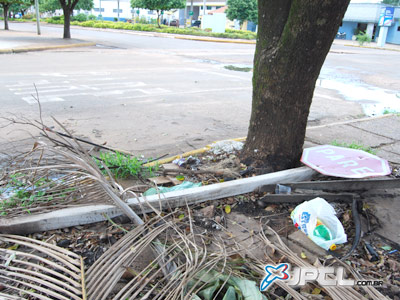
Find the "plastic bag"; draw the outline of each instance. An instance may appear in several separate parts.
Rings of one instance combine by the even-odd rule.
[[[337,244],[341,244],[347,242],[347,236],[341,223],[336,216],[334,208],[325,200],[321,198],[316,198],[310,201],[306,201],[296,207],[291,213],[291,217],[296,228],[302,231],[315,243],[326,250],[335,250]]]
[[[195,183],[188,181],[184,181],[179,185],[178,185],[171,187],[164,187],[160,186],[156,189],[157,188],[151,188],[144,192],[143,195],[146,196],[152,195],[160,193],[164,193],[181,190],[187,189],[195,187],[199,187],[203,184],[201,182],[199,183]]]

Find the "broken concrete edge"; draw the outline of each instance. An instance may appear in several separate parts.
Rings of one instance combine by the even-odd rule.
[[[186,157],[193,155],[201,154],[211,149],[212,145],[221,141],[215,141],[210,144],[206,145],[205,147],[187,152],[177,155],[162,159],[149,163],[142,165],[149,168],[154,166],[172,162],[173,160]],[[393,116],[395,114],[385,114],[385,115],[355,119],[344,121],[327,124],[314,126],[308,126],[307,129],[317,129],[331,126],[340,125],[344,125],[359,122],[369,121],[371,120],[384,118]],[[222,141],[232,141],[245,142],[247,137],[241,137],[239,138],[234,138],[223,140]]]
[[[143,165],[145,167],[151,167],[164,164],[169,163],[176,159],[187,157],[193,155],[201,154],[211,149],[212,145],[222,141],[215,141],[210,144],[209,144],[202,148],[186,152],[182,154],[177,155],[162,159],[148,163]],[[246,139],[246,137],[243,137],[239,138],[235,138],[223,140],[224,141],[231,141],[244,142]]]
[[[391,114],[386,114],[378,116],[369,117],[359,118],[343,121],[326,124],[313,126],[307,126],[307,129],[317,129],[331,126],[342,125],[350,124],[360,122],[368,121],[385,118],[394,116],[397,114],[395,114],[389,113]]]
[[[97,44],[93,42],[88,42],[86,43],[79,43],[63,45],[46,46],[30,47],[20,48],[4,49],[0,49],[0,54],[20,53],[34,51],[40,51],[56,49],[72,48],[79,47],[83,47],[94,46]]]
[[[178,191],[157,195],[152,195],[147,197],[131,198],[127,200],[127,204],[137,213],[142,213],[154,212],[154,209],[160,210],[169,208],[180,207],[203,202],[254,192],[262,186],[267,184],[288,183],[292,182],[310,180],[317,172],[307,167],[300,168],[292,169],[237,180]],[[87,205],[77,207],[67,208],[47,213],[17,217],[10,219],[0,218],[0,232],[4,233],[21,234],[26,234],[98,222],[106,220],[104,213],[110,218],[122,215],[124,213],[113,205]]]
[[[173,38],[177,39],[190,40],[198,41],[211,42],[227,43],[246,44],[256,44],[256,41],[254,40],[237,40],[218,38],[206,38],[196,37],[180,36],[176,36]]]
[[[360,48],[371,49],[384,50],[391,51],[395,51],[400,52],[400,49],[388,48],[379,47],[371,46],[365,46],[357,45],[345,44],[344,46]]]

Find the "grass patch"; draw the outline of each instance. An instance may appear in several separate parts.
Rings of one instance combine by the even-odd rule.
[[[392,114],[399,116],[400,116],[400,112],[395,111],[395,110],[386,109],[383,111],[383,115]]]
[[[248,67],[239,67],[231,65],[226,65],[228,66],[224,66],[224,68],[229,70],[236,71],[244,72],[248,72],[252,71],[252,68]]]
[[[104,170],[103,163],[116,178],[126,178],[130,177],[139,178],[139,177],[146,178],[154,176],[154,171],[158,171],[158,166],[152,167],[143,167],[144,162],[137,157],[127,155],[117,152],[101,152],[98,158],[94,158],[95,162],[103,171],[106,176],[107,172]]]
[[[376,155],[377,153],[377,151],[369,146],[362,145],[355,142],[349,143],[339,142],[335,140],[335,141],[332,142],[331,145],[336,146],[348,148],[353,149],[362,150],[371,154]]]

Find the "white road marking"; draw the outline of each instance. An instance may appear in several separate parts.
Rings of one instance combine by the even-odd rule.
[[[28,82],[24,83],[26,82],[20,82],[16,84],[8,85],[5,86],[9,88],[11,87],[15,87],[32,86],[32,88],[34,84],[37,85],[45,84],[49,84],[51,83],[47,80],[38,80],[40,81],[36,81],[32,82],[33,81]]]
[[[39,95],[45,93],[52,93],[57,92],[57,93],[65,91],[76,90],[80,89],[79,88],[75,86],[71,86],[69,87],[57,89],[45,90],[41,89],[43,90],[38,89],[38,91]],[[35,91],[27,91],[25,92],[16,92],[13,94],[18,95],[22,95],[35,93]]]
[[[175,95],[194,94],[198,94],[211,92],[215,93],[216,92],[222,92],[238,90],[250,90],[253,88],[251,87],[238,87],[236,88],[228,88],[220,89],[222,88],[215,89],[201,90],[178,92],[168,92],[156,94],[153,95],[156,96],[162,96]],[[147,97],[147,95],[140,95],[138,96],[120,97],[117,99],[131,99]]]
[[[58,73],[42,73],[39,75],[43,76],[56,77],[68,77],[69,75]]]
[[[62,98],[60,97],[44,96],[40,97],[40,103],[55,102],[59,102],[66,101]],[[32,97],[22,97],[22,100],[26,101],[29,105],[37,104],[37,101]]]
[[[239,79],[241,81],[251,81],[251,78],[245,78],[245,77],[228,74],[216,72],[203,70],[199,69],[191,68],[184,68],[187,70],[195,72],[200,72],[208,74],[217,75],[219,76],[232,78]]]

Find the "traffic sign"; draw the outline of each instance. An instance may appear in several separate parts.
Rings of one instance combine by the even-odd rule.
[[[374,155],[361,150],[352,149],[328,145],[323,145],[304,149],[301,161],[305,164],[321,173],[329,176],[349,178],[360,178],[382,176],[390,174],[391,170],[387,161]]]
[[[191,16],[193,16],[193,11],[190,11],[189,14]]]

